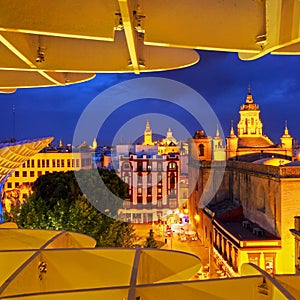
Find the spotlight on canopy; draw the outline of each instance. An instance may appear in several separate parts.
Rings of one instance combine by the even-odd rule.
[[[88,2],[81,0],[24,1],[14,0],[0,0],[0,91],[10,92],[19,87],[30,87],[64,85],[90,80],[98,72],[132,72],[136,73],[168,70],[186,67],[197,63],[199,59],[196,49],[238,52],[241,59],[255,59],[268,53],[281,54],[300,54],[300,48],[300,0],[245,0],[241,1],[231,0],[226,1],[212,0],[163,0],[92,0]]]

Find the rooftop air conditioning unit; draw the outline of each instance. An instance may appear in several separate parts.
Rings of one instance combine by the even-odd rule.
[[[243,229],[244,228],[249,229],[250,227],[250,222],[246,220],[242,222]]]
[[[256,227],[254,228],[253,229],[253,234],[254,234],[259,237],[262,237],[264,235],[264,231],[260,228]]]

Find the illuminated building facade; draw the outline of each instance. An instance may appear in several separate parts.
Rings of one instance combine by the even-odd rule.
[[[0,195],[0,199],[2,200],[2,189],[6,181],[17,168],[24,163],[29,159],[48,145],[54,138],[50,137],[48,138],[44,138],[31,140],[27,140],[10,143],[1,143],[0,146],[0,190],[1,194]],[[1,200],[0,207],[0,215],[2,214],[3,202]]]
[[[295,239],[289,231],[294,228],[294,218],[300,215],[298,199],[300,183],[300,166],[277,166],[261,165],[245,162],[227,161],[225,172],[221,185],[210,203],[202,209],[196,206],[202,194],[207,188],[208,176],[211,172],[218,173],[224,166],[222,162],[212,168],[210,162],[202,162],[200,169],[201,174],[198,179],[198,190],[194,192],[189,201],[192,208],[193,217],[198,215],[198,222],[192,217],[195,226],[201,238],[209,245],[213,245],[216,258],[225,265],[229,272],[239,274],[241,265],[245,262],[252,262],[271,273],[294,273],[296,264],[294,259],[296,246]]]
[[[168,211],[178,209],[179,205],[179,187],[181,168],[181,156],[178,152],[177,143],[176,139],[172,136],[172,131],[169,129],[166,137],[160,141],[153,141],[150,124],[147,120],[143,144],[130,146],[122,145],[116,146],[117,152],[116,156],[118,168],[118,174],[127,185],[128,193],[124,206],[119,212],[123,217],[124,220],[136,223],[146,223],[161,220]]]
[[[119,170],[120,176],[127,185],[128,191],[128,197],[124,204],[124,210],[120,211],[124,216],[124,220],[130,220],[135,223],[144,223],[161,220],[164,214],[169,210],[175,209],[179,207],[178,199],[180,159],[178,154],[161,155],[140,155],[132,154],[128,157],[124,156],[120,156],[120,168]]]
[[[238,127],[238,136],[236,136],[232,126],[230,135],[227,139],[227,161],[218,161],[213,159],[213,151],[209,138],[205,136],[203,131],[196,133],[189,157],[189,173],[190,181],[196,177],[195,184],[191,185],[191,194],[189,198],[189,205],[190,219],[197,231],[201,240],[211,249],[215,260],[230,276],[241,275],[241,265],[246,262],[252,262],[271,274],[278,273],[295,273],[295,266],[300,264],[294,260],[297,237],[291,234],[290,229],[294,229],[294,217],[300,215],[298,200],[300,181],[300,166],[295,162],[291,162],[293,149],[292,139],[286,126],[280,144],[276,145],[266,136],[262,134],[262,123],[259,117],[259,107],[254,102],[251,94],[249,91],[245,104],[241,106]],[[209,202],[205,201],[205,196],[211,192],[212,197]],[[216,178],[222,178],[220,186],[216,186]]]
[[[24,198],[28,197],[31,191],[31,187],[38,177],[49,173],[58,172],[64,172],[73,170],[88,169],[92,169],[92,152],[68,152],[64,149],[48,149],[43,152],[37,153],[25,162],[18,168],[15,171],[8,179],[5,184],[3,190],[3,200],[6,210],[10,211],[10,205],[20,201],[22,202]]]
[[[239,115],[240,113],[240,119],[237,126],[237,131],[238,135],[236,136],[232,125],[229,137],[227,137],[227,159],[230,159],[246,161],[253,161],[261,158],[273,156],[289,159],[292,158],[293,139],[289,132],[286,123],[284,132],[281,138],[281,144],[274,144],[267,136],[263,134],[263,125],[260,116],[260,112],[259,105],[254,102],[252,94],[249,90],[244,104],[240,108]]]

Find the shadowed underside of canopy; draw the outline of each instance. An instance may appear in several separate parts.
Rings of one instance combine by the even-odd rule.
[[[48,138],[43,138],[39,139],[29,140],[20,141],[12,143],[0,143],[0,184],[3,184],[10,175],[13,172],[25,162],[29,159],[34,155],[50,144],[53,139],[53,136]]]
[[[200,49],[237,52],[242,60],[255,59],[268,53],[281,54],[300,54],[300,2],[296,0],[245,0],[241,1],[231,0],[224,1],[214,0],[163,0],[92,0],[88,2],[81,0],[24,1],[16,0],[0,0],[0,90],[10,93],[19,87],[27,87],[65,85],[89,80],[98,72],[132,72],[136,73],[176,69],[186,67],[197,63],[199,59],[197,52],[191,49]]]

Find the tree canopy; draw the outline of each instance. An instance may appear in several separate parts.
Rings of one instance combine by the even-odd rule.
[[[145,248],[158,248],[158,246],[156,240],[154,238],[154,233],[152,229],[150,229],[149,232],[149,234],[144,245]]]
[[[39,177],[34,184],[32,189],[33,191],[32,195],[25,200],[23,204],[12,207],[11,212],[5,215],[5,221],[12,221],[17,223],[20,228],[52,229],[57,230],[65,230],[87,234],[95,238],[98,246],[109,247],[129,247],[133,246],[137,239],[132,225],[114,219],[104,214],[102,209],[109,206],[109,214],[114,216],[122,203],[119,199],[123,199],[126,192],[126,186],[114,172],[100,169],[101,170],[81,170],[75,176],[74,172],[61,173],[63,172],[50,173]],[[77,182],[78,175],[85,181],[88,186],[88,195],[83,194]],[[104,189],[98,186],[99,178],[99,173],[107,188]],[[112,193],[117,196],[112,198]]]

